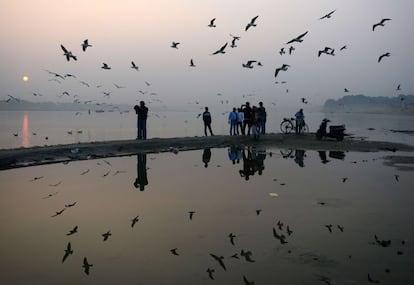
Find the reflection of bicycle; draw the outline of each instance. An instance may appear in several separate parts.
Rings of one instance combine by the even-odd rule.
[[[280,125],[281,132],[286,134],[295,131],[296,127],[296,122],[295,118],[284,118]],[[300,133],[307,133],[309,132],[309,128],[307,124],[305,123],[301,126]]]

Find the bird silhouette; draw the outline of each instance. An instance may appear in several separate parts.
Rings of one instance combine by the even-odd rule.
[[[223,261],[224,259],[223,255],[222,257],[221,255],[220,257],[214,254],[210,253],[210,257],[211,255],[219,264],[226,272],[226,267]]]
[[[237,47],[236,42],[237,38],[236,37],[232,37],[234,38],[232,39],[230,47],[233,48]]]
[[[179,253],[177,252],[178,248],[174,248],[169,251],[174,255],[179,256]]]
[[[325,15],[318,19],[321,20],[327,18],[327,19],[331,18],[332,14],[337,10],[334,10]]]
[[[286,241],[286,237],[282,234],[279,235],[274,227],[273,228],[273,234],[274,238],[278,239],[282,245],[283,244],[289,243]]]
[[[347,93],[350,91],[346,88],[344,88],[344,92]]]
[[[252,252],[250,251],[244,251],[242,248],[240,255],[244,257],[247,262],[251,262],[252,263],[256,261],[251,258],[252,255]]]
[[[139,216],[134,217],[131,221],[132,223],[131,224],[131,228],[133,228],[135,224],[139,221],[139,217],[138,219]]]
[[[243,275],[243,280],[245,285],[253,285],[256,284],[252,281],[250,281],[245,277],[247,276]]]
[[[301,98],[302,103],[306,104],[309,102],[305,99],[307,98]]]
[[[347,177],[343,177],[342,179],[342,183],[345,183],[346,182],[348,178]]]
[[[105,70],[110,70],[111,68],[108,64],[104,63],[103,64],[101,68]]]
[[[275,72],[275,76],[274,74],[275,78],[276,78],[279,72],[282,71],[286,71],[289,69],[287,68],[291,66],[287,64],[283,64],[281,67],[277,68],[276,68]]]
[[[295,49],[294,46],[290,46],[289,49],[289,54],[290,56]]]
[[[243,62],[242,66],[245,68],[251,68],[249,69],[253,68],[253,65],[252,64],[258,61],[253,60],[249,60],[245,65]]]
[[[397,174],[395,174],[394,177],[397,182],[399,181],[399,175]]]
[[[255,22],[257,20],[258,16],[254,16],[256,17],[252,18],[250,22],[246,25],[245,30],[246,31],[251,27],[255,27],[257,26]]]
[[[344,227],[338,224],[337,227],[342,233],[344,231]]]
[[[385,53],[379,56],[378,61],[379,64],[384,57],[389,57],[392,55],[388,52]]]
[[[112,235],[110,231],[106,231],[108,232],[102,234],[103,240],[103,241],[107,241],[110,236]]]
[[[237,236],[232,233],[231,232],[228,236],[230,239],[231,244],[234,245],[235,245],[234,242],[234,238]]]
[[[93,264],[89,264],[87,259],[85,256],[83,260],[83,264],[82,266],[84,269],[85,274],[89,275],[90,271],[90,268],[93,267]]]
[[[135,61],[131,61],[131,68],[136,70],[137,72],[139,69],[139,67],[133,62]]]
[[[75,206],[77,203],[77,201],[74,202],[70,204],[66,204],[65,207],[68,208]]]
[[[213,276],[213,273],[216,271],[213,269],[209,268],[205,271],[208,272],[209,278],[213,280],[215,280]]]
[[[281,56],[286,53],[285,52],[285,51],[283,47],[282,47],[279,52],[279,53]]]
[[[188,212],[189,216],[189,219],[192,220],[193,216],[195,213],[195,211],[190,211]]]
[[[290,228],[288,224],[286,230],[288,235],[290,236],[293,232]]]
[[[213,28],[217,26],[214,24],[214,23],[216,19],[217,18],[213,18],[213,20],[212,18],[208,26],[209,27]]]
[[[93,46],[88,43],[88,39],[85,39],[81,45],[82,46],[82,50],[85,52],[88,47],[92,47]]]
[[[398,84],[397,88],[395,89],[398,91],[402,90],[401,89],[401,84]]]
[[[262,211],[262,209],[257,209],[256,211],[256,215],[260,215],[260,214]]]
[[[340,50],[341,51],[347,49],[347,45],[345,45],[341,47]]]
[[[170,47],[173,48],[178,49],[178,45],[181,44],[179,42],[175,42],[173,41]]]
[[[53,215],[50,217],[55,217],[62,214],[65,210],[66,208],[61,209],[63,210],[58,211]]]
[[[83,172],[79,174],[81,175],[84,175],[88,173],[90,170],[91,169],[88,169]]]
[[[277,225],[279,229],[279,230],[283,230],[284,223],[279,220],[277,223]]]
[[[335,55],[334,52],[336,50],[329,47],[325,47],[323,50],[319,50],[318,52],[318,56],[319,58],[322,53],[324,53],[325,54],[334,56]]]
[[[64,52],[64,56],[66,57],[67,61],[70,61],[71,58],[75,60],[76,62],[77,58],[74,54],[73,56],[73,54],[70,50],[69,52],[61,43],[60,47],[61,45],[61,48]]]
[[[75,226],[74,228],[69,231],[66,235],[69,236],[74,234],[77,233],[78,227],[79,226]]]
[[[196,67],[195,66],[193,59],[190,59],[190,65],[188,66],[192,67]]]
[[[308,32],[307,30],[306,32],[301,34],[295,38],[294,38],[286,43],[287,44],[289,44],[295,42],[299,42],[299,43],[303,42],[303,38]]]
[[[388,18],[383,18],[380,22],[373,25],[372,27],[372,31],[374,31],[376,27],[380,26],[384,26],[386,21],[390,21],[392,19]]]
[[[328,232],[332,233],[332,224],[328,224],[324,226],[330,231]]]
[[[225,44],[218,50],[211,54],[211,55],[215,55],[220,53],[223,54],[225,53],[225,49],[228,43],[226,41],[226,44]]]
[[[65,251],[65,253],[62,259],[62,263],[67,259],[69,255],[73,254],[73,251],[71,247],[71,243],[70,242],[67,244],[67,248],[63,251]]]
[[[236,253],[232,255],[231,258],[238,259],[239,259],[238,253]]]

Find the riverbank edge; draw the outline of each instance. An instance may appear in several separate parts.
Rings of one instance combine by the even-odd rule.
[[[234,136],[222,135],[202,137],[153,138],[146,140],[128,140],[102,141],[60,145],[42,146],[38,146],[27,148],[4,149],[0,151],[0,170],[72,161],[75,160],[83,160],[134,155],[138,153],[158,153],[170,151],[183,151],[210,148],[222,148],[234,145],[243,146],[253,146],[272,147],[282,149],[329,150],[364,152],[370,152],[387,151],[394,152],[399,151],[410,152],[414,152],[414,146],[398,143],[378,141],[368,141],[361,138],[347,137],[341,142],[329,139],[317,140],[314,134],[294,135],[296,134],[278,134],[268,134],[261,136],[257,141],[249,136]]]

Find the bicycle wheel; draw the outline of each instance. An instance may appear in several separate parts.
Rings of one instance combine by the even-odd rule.
[[[294,130],[294,126],[293,125],[290,121],[285,120],[280,124],[280,128],[283,134],[284,133],[286,134],[292,132]]]
[[[309,133],[309,128],[307,124],[305,123],[306,124],[302,126],[302,133]]]

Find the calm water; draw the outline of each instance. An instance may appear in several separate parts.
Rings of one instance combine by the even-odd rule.
[[[387,166],[386,153],[323,152],[299,150],[232,148],[156,154],[75,162],[10,170],[0,172],[0,219],[2,227],[0,238],[0,279],[2,284],[213,284],[244,284],[243,276],[257,284],[324,284],[324,278],[334,284],[368,284],[368,276],[385,284],[414,284],[413,256],[414,252],[413,205],[414,200],[412,166],[406,168]],[[84,256],[92,265],[89,276],[85,274],[82,267]],[[210,253],[224,257],[225,272]],[[61,262],[69,241],[74,252]],[[278,235],[285,235],[285,245],[273,236],[273,227]],[[251,263],[240,255],[241,251],[251,251]],[[207,268],[214,269],[215,282],[208,277]],[[113,234],[104,242],[102,234],[109,231]],[[137,216],[139,221],[131,228],[131,219]],[[79,229],[74,235],[67,235],[76,225]],[[382,240],[392,242],[388,247],[380,246]],[[228,236],[231,232],[236,236],[232,245]],[[179,255],[174,255],[169,251],[176,248]],[[195,211],[191,220],[188,211]],[[63,208],[62,214],[52,217]],[[332,224],[332,232],[325,226]],[[287,225],[293,233],[287,234]],[[76,203],[73,207],[64,206]]]
[[[132,112],[127,113],[113,112],[97,113],[93,112],[89,114],[85,112],[76,115],[76,112],[31,111],[24,112],[14,111],[0,111],[0,148],[26,147],[96,141],[131,139],[136,138],[136,115]],[[309,112],[305,114],[311,132],[315,132],[323,118],[329,118],[333,124],[345,124],[347,129],[346,133],[372,140],[381,140],[414,144],[414,135],[394,133],[389,129],[408,130],[414,130],[414,116],[406,116],[371,114],[326,114],[319,112]],[[178,112],[151,112],[148,121],[148,138],[160,137],[203,136],[202,120],[196,116],[202,111],[200,109]],[[279,126],[284,117],[291,117],[295,111],[283,111],[273,110],[268,108],[267,132],[280,132]],[[227,121],[228,112],[224,109],[213,112],[213,131],[217,134],[228,134],[229,128]]]

